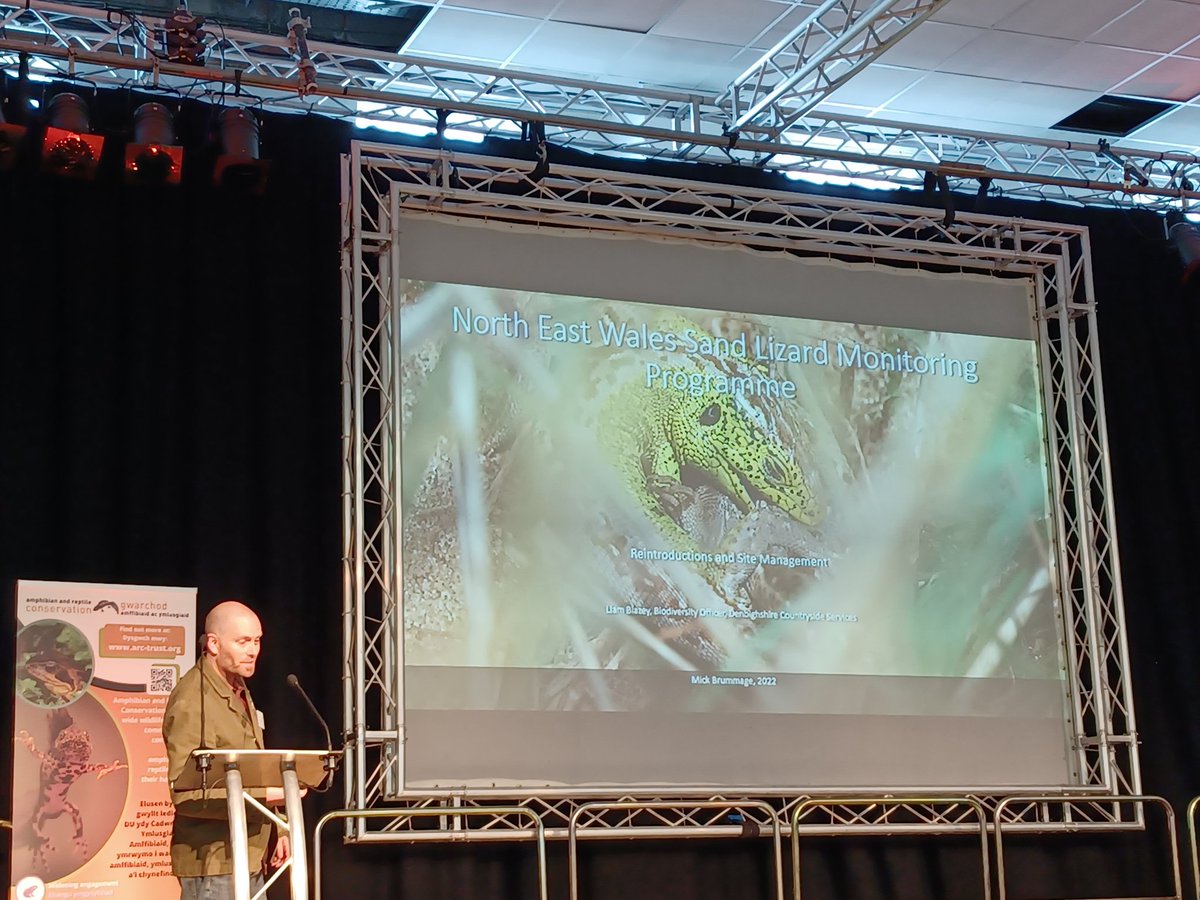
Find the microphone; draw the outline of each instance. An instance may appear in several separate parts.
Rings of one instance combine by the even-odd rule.
[[[327,748],[331,753],[333,749],[331,734],[328,726],[325,720],[303,688],[295,674],[289,674],[286,679],[288,685],[294,689],[301,697],[312,713],[317,719],[325,733]]]

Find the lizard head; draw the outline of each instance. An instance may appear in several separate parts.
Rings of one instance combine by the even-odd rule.
[[[790,455],[755,422],[747,411],[740,408],[738,398],[725,394],[707,392],[699,396],[686,396],[676,408],[670,424],[670,438],[681,461],[701,469],[718,482],[742,509],[751,509],[753,505],[752,493],[756,493],[798,521],[812,526],[822,518],[814,494],[805,476]]]

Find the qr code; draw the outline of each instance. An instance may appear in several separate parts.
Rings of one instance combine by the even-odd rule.
[[[174,689],[177,678],[177,667],[171,666],[151,666],[150,670],[149,685],[148,691],[152,693],[169,693]]]

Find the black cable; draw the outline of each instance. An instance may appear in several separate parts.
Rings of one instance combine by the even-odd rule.
[[[196,750],[208,750],[205,737],[206,720],[205,713],[205,692],[207,646],[202,648],[199,663],[200,691],[200,743]],[[206,795],[208,787],[208,774],[212,764],[211,756],[202,756],[196,758],[196,765],[201,774],[201,785],[202,795]],[[201,639],[207,642],[207,634]]]

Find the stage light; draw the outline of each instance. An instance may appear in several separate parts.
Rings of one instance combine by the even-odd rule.
[[[259,159],[259,123],[249,109],[231,108],[222,111],[219,117],[219,128],[222,152],[218,158],[214,172],[214,181],[221,185],[247,192],[260,193],[265,187],[270,163]]]
[[[1170,242],[1180,258],[1185,270],[1180,281],[1185,284],[1190,284],[1195,278],[1195,274],[1200,268],[1200,230],[1179,211],[1171,210],[1166,215],[1167,234]]]
[[[87,104],[79,95],[69,92],[56,94],[49,102],[46,111],[48,124],[42,150],[43,168],[55,174],[77,178],[93,178],[101,153],[105,138],[90,133],[89,114]]]
[[[183,161],[184,151],[182,147],[174,146],[174,124],[172,111],[161,103],[149,102],[138,107],[133,114],[134,142],[126,146],[125,159],[126,179],[131,182],[158,185],[179,183]]]

